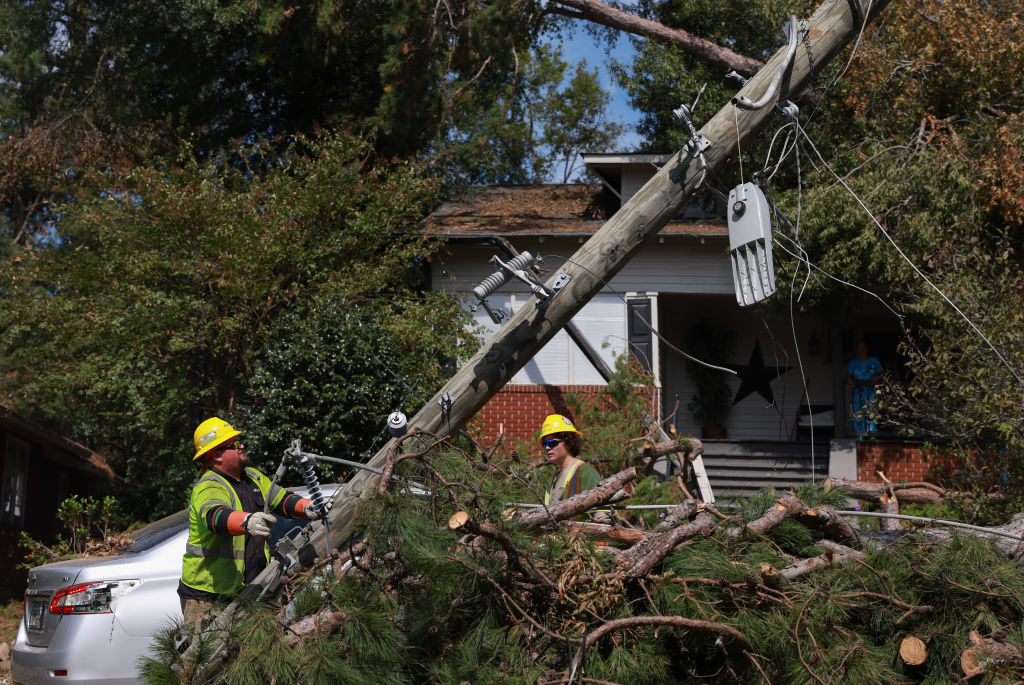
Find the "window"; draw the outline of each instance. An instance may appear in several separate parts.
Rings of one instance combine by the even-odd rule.
[[[28,460],[30,447],[28,443],[13,436],[7,436],[4,455],[3,482],[0,516],[3,522],[18,527],[23,526],[26,494]]]

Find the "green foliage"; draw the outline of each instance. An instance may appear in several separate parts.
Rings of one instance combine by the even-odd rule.
[[[0,255],[11,242],[23,247],[46,241],[63,200],[89,193],[77,184],[80,168],[129,169],[139,164],[157,164],[186,142],[200,159],[213,158],[239,141],[270,140],[282,147],[293,137],[347,129],[364,133],[383,158],[429,151],[443,159],[447,178],[460,181],[535,179],[555,173],[568,180],[580,149],[607,146],[621,129],[603,115],[608,99],[593,72],[580,63],[572,71],[553,49],[537,46],[549,26],[533,2],[450,2],[444,9],[420,0],[360,3],[341,1],[312,3],[300,8],[286,2],[171,0],[167,2],[88,0],[69,10],[60,4],[6,3],[0,9],[0,213]]]
[[[517,79],[497,94],[487,89],[474,89],[459,96],[460,105],[452,113],[454,122],[433,145],[444,151],[449,173],[461,173],[463,181],[475,183],[541,183],[551,181],[565,183],[578,178],[579,153],[611,148],[623,130],[622,124],[609,120],[606,111],[610,98],[601,86],[596,70],[589,69],[585,59],[571,68],[561,55],[561,46],[540,44],[522,56]]]
[[[698,122],[706,119],[733,96],[737,88],[735,83],[722,78],[722,73],[688,54],[678,46],[660,41],[634,41],[636,56],[632,64],[620,63],[615,67],[619,82],[628,92],[631,103],[641,114],[637,129],[644,141],[643,148],[653,152],[678,151],[688,140],[688,132],[673,119],[672,113],[682,102],[691,106],[702,86],[707,85],[694,116]],[[640,13],[673,28],[679,28],[714,43],[725,46],[739,54],[766,61],[785,41],[780,29],[790,14],[804,15],[804,5],[776,0],[718,2],[714,0],[661,2],[639,2]]]
[[[122,510],[120,502],[111,496],[99,498],[70,495],[61,502],[57,509],[56,516],[70,536],[58,535],[56,541],[48,546],[34,539],[22,530],[18,546],[25,550],[25,560],[17,568],[29,569],[70,557],[80,555],[99,549],[114,536],[114,530],[125,528],[131,521]]]
[[[253,402],[242,407],[248,448],[255,454],[278,455],[296,438],[310,451],[347,458],[375,453],[368,438],[374,436],[373,445],[384,439],[387,414],[397,409],[411,415],[451,374],[457,363],[474,351],[477,342],[467,331],[465,313],[454,299],[442,293],[415,298],[340,299],[309,303],[281,316],[268,333],[269,342],[254,360],[250,391]]]
[[[264,146],[240,149],[233,157],[201,162],[184,150],[179,164],[136,168],[127,174],[99,173],[88,176],[94,194],[63,206],[57,245],[12,265],[0,319],[0,358],[5,366],[4,393],[43,422],[74,439],[88,442],[128,478],[125,505],[145,518],[181,508],[191,479],[192,429],[205,417],[243,404],[272,406],[273,398],[252,396],[249,380],[271,335],[283,333],[276,320],[291,312],[293,322],[317,302],[360,302],[383,294],[410,301],[392,311],[419,315],[381,330],[360,330],[368,341],[396,335],[396,351],[418,338],[423,347],[452,354],[462,325],[451,306],[433,298],[437,322],[424,315],[429,304],[414,305],[420,280],[414,261],[428,251],[421,238],[408,229],[435,199],[438,185],[418,164],[397,160],[389,164],[374,159],[368,142],[342,134],[297,141],[283,157]],[[376,435],[380,422],[366,422],[364,436]],[[344,321],[320,319],[321,325],[344,329]]]
[[[656,427],[648,422],[658,413],[655,406],[657,395],[651,378],[631,354],[623,354],[616,358],[614,372],[607,385],[607,394],[595,396],[583,396],[567,392],[566,401],[574,420],[584,433],[587,458],[600,463],[602,472],[609,475],[631,465],[639,465],[638,457],[643,446],[643,437],[649,435]]]
[[[959,676],[959,654],[973,629],[1020,646],[1024,585],[1017,561],[1008,559],[988,541],[958,538],[939,544],[910,532],[883,546],[867,545],[859,562],[832,563],[773,588],[760,583],[763,563],[780,570],[792,562],[791,554],[821,554],[819,534],[792,520],[765,535],[730,536],[729,528],[762,515],[778,498],[774,491],[761,491],[738,516],[724,520],[712,533],[678,546],[653,575],[632,581],[615,575],[615,558],[576,533],[554,529],[535,534],[513,525],[505,515],[506,502],[526,501],[534,490],[529,465],[494,454],[485,462],[449,447],[426,451],[426,439],[409,438],[389,489],[372,499],[361,512],[353,542],[366,545],[346,574],[338,576],[320,568],[306,572],[304,588],[292,587],[290,630],[277,623],[281,606],[258,606],[230,632],[226,682],[492,682],[533,683],[564,678],[583,637],[615,619],[672,616],[727,626],[742,633],[750,645],[746,651],[706,630],[637,625],[588,640],[579,677],[609,682],[698,683],[725,677],[728,682],[806,683],[822,678],[837,683],[943,682]],[[503,543],[479,539],[469,545],[462,531],[449,530],[448,518],[458,510],[508,536]],[[168,665],[178,659],[170,632],[158,644],[161,662],[149,661],[142,670],[150,683],[178,682]],[[900,639],[909,633],[928,640],[929,659],[920,671],[905,666],[896,652]],[[799,493],[818,506],[834,503],[843,494],[806,484]],[[283,644],[302,618],[320,616],[319,630],[302,635],[293,647]],[[426,493],[413,496],[405,488],[408,481],[424,484]]]

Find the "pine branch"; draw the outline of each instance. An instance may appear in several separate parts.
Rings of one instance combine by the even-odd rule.
[[[613,501],[616,494],[626,483],[636,479],[637,473],[635,468],[630,467],[603,480],[595,487],[552,505],[518,512],[513,518],[514,522],[528,529],[535,529],[574,517],[588,510]]]

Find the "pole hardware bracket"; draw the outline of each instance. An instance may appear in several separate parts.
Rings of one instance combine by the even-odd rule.
[[[443,415],[447,421],[454,404],[454,400],[448,392],[444,391],[437,403],[441,408],[442,415]]]
[[[551,302],[569,283],[572,279],[571,276],[561,271],[550,284],[549,294],[544,298],[539,300],[537,304],[537,309],[541,311],[545,311]]]
[[[692,158],[697,158],[710,147],[711,143],[706,137],[699,133],[697,135],[697,139],[688,141],[685,148],[688,155]]]
[[[478,304],[471,307],[471,311],[475,311],[478,306],[482,306],[495,324],[499,325],[507,318],[507,314],[502,310],[494,310],[486,303],[486,298],[514,278],[518,279],[528,286],[531,293],[541,300],[548,299],[554,295],[553,291],[544,286],[532,272],[530,267],[542,261],[539,257],[534,257],[528,252],[523,252],[505,263],[497,256],[492,256],[490,262],[498,269],[472,290],[473,295],[477,298]]]

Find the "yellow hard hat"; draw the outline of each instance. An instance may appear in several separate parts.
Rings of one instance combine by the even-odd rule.
[[[543,441],[547,436],[558,433],[573,433],[582,434],[573,424],[572,420],[562,415],[557,414],[553,414],[547,416],[543,423],[537,442]]]
[[[239,436],[240,432],[235,429],[227,422],[217,417],[213,417],[201,423],[194,432],[194,443],[196,451],[193,461],[200,458],[204,454]]]

